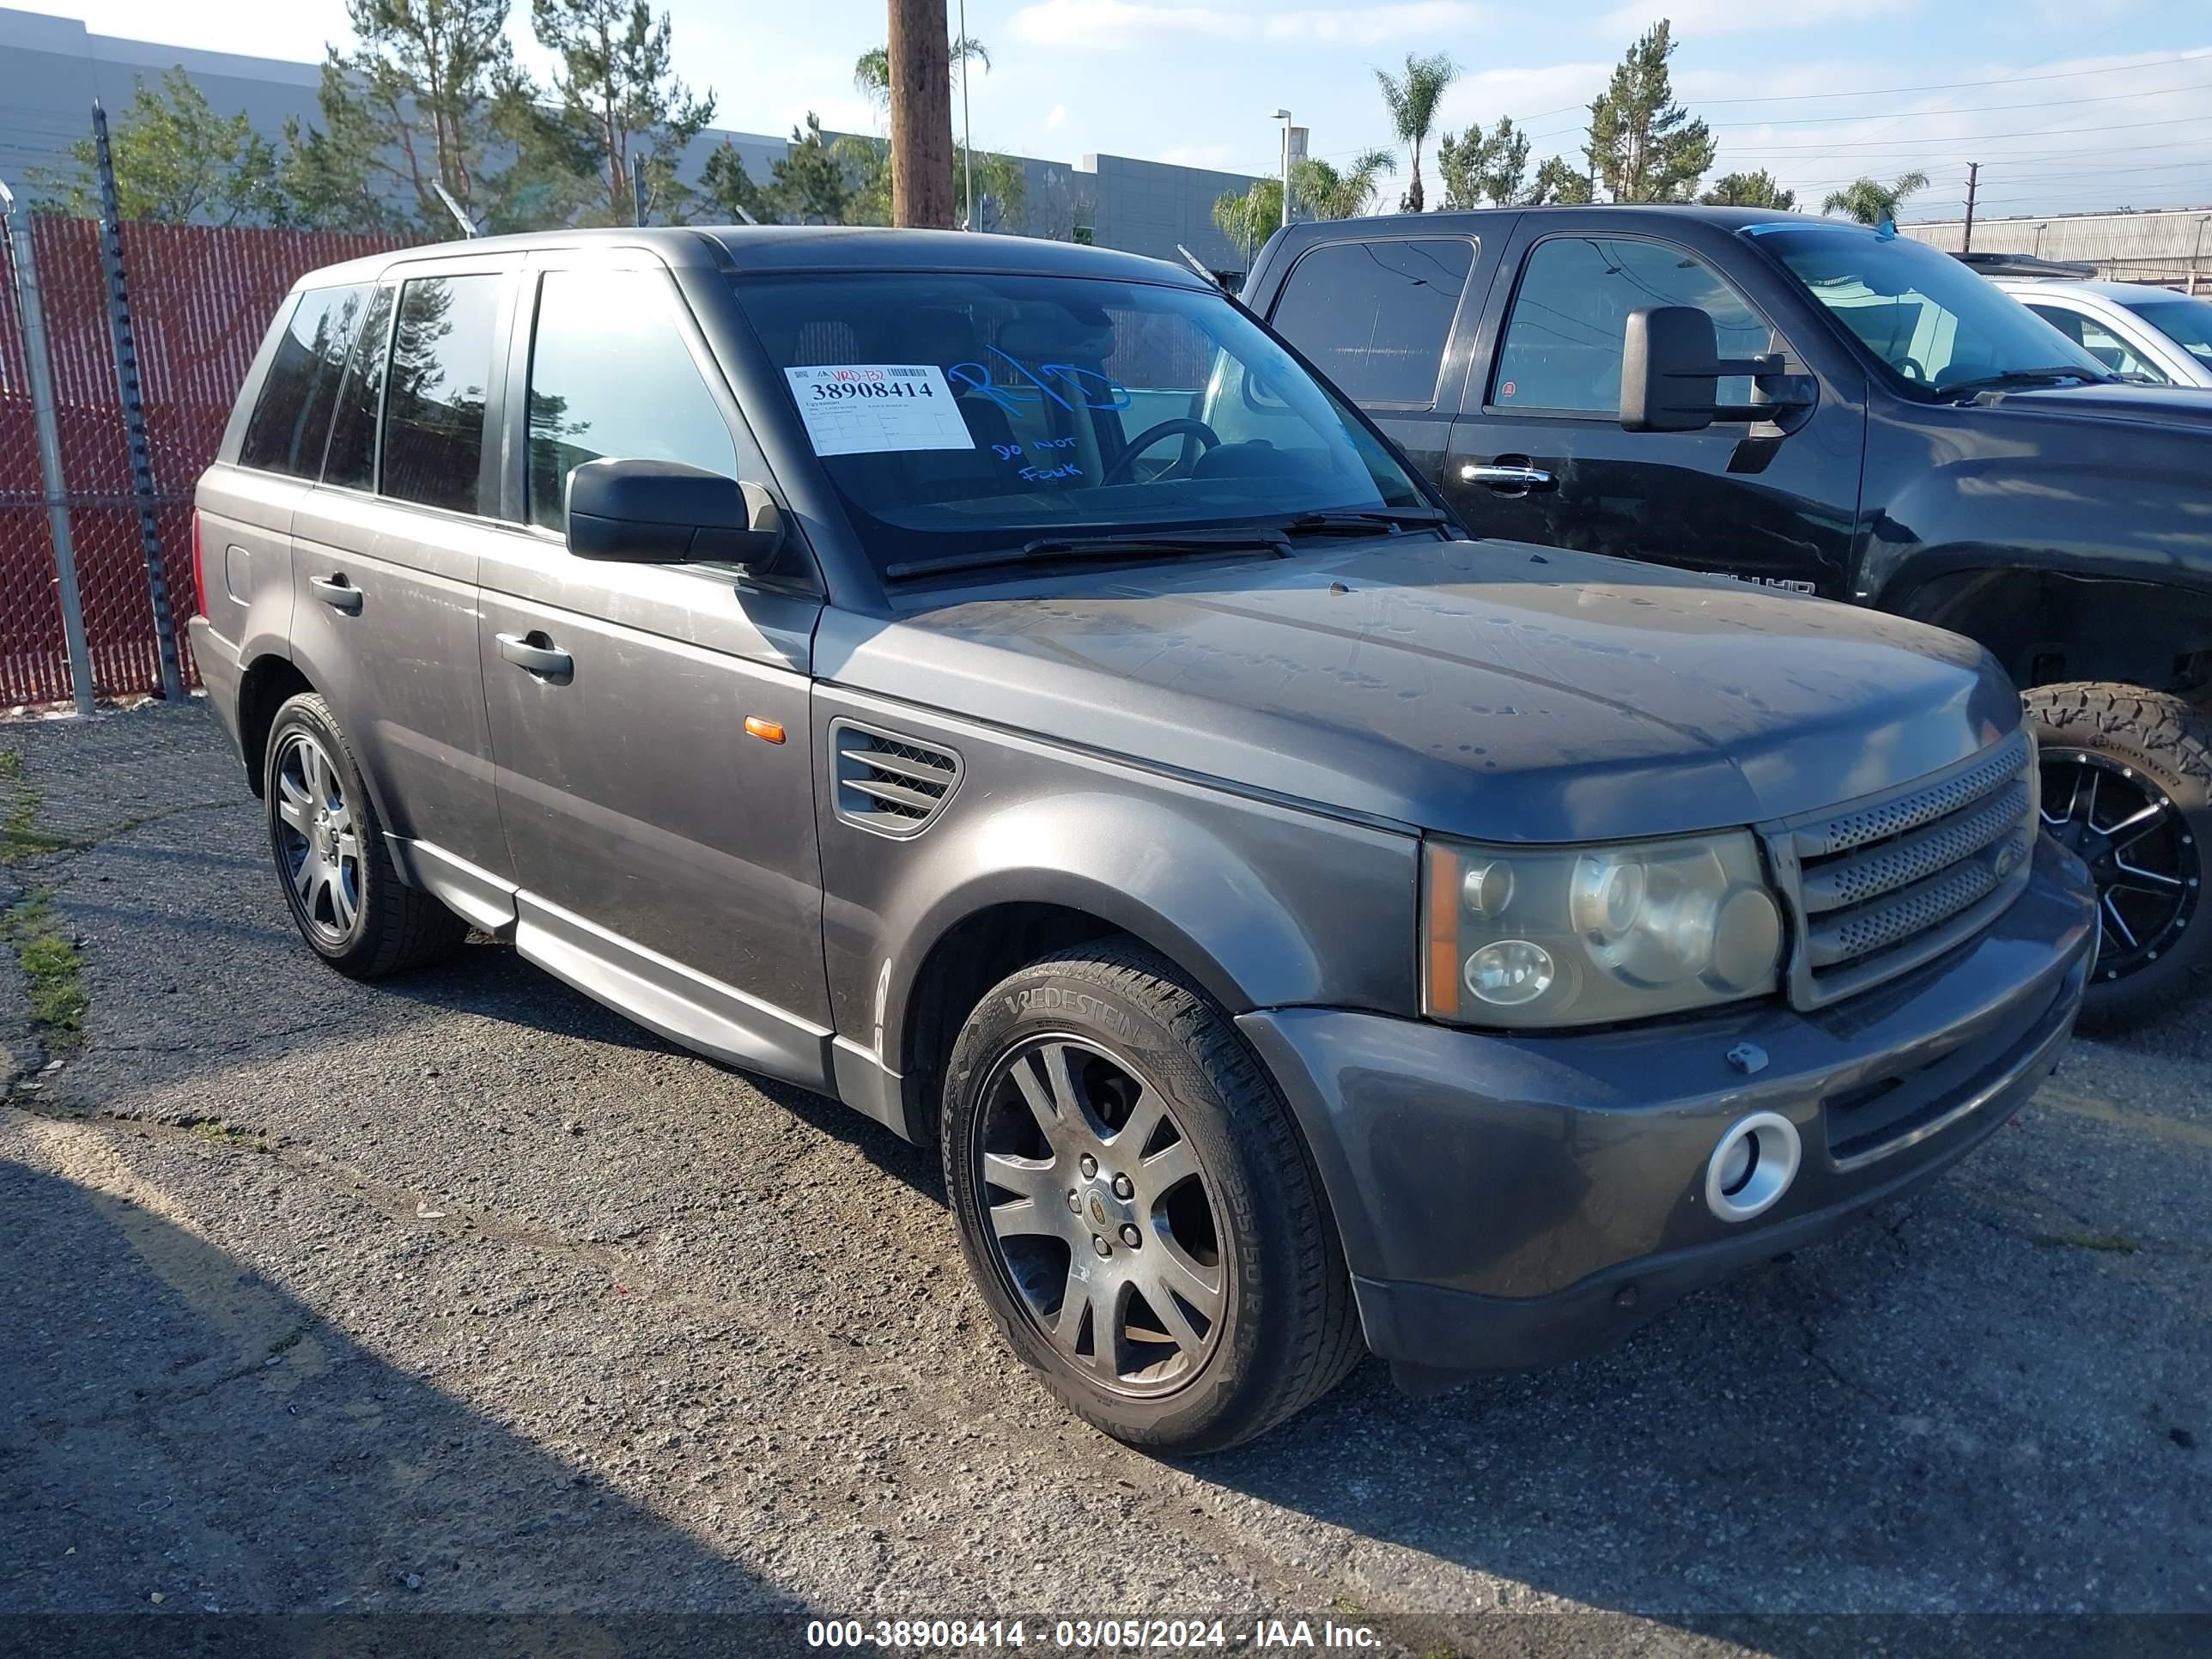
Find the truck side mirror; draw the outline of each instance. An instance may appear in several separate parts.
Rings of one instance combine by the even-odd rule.
[[[652,459],[606,458],[580,465],[570,475],[568,489],[566,542],[574,556],[592,560],[652,563],[721,562],[765,568],[784,541],[780,513],[763,487],[679,463]]]
[[[1709,314],[1697,307],[1668,306],[1641,307],[1627,315],[1620,400],[1620,424],[1628,431],[1686,432],[1705,429],[1715,418],[1718,380],[1722,374],[1714,325]]]
[[[1784,359],[1778,352],[1743,359],[1719,359],[1715,326],[1710,314],[1695,307],[1646,307],[1630,313],[1626,320],[1619,419],[1623,429],[1639,432],[1686,432],[1704,430],[1717,419],[1754,422],[1775,419],[1778,412],[1811,407],[1814,397],[1809,379],[1783,375]],[[1762,402],[1743,406],[1720,406],[1717,402],[1719,380],[1739,375],[1758,379]]]

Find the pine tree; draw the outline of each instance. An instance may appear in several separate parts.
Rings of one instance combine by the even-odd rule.
[[[1463,135],[1443,134],[1438,143],[1438,171],[1444,183],[1446,209],[1473,209],[1487,204],[1498,207],[1523,204],[1530,140],[1526,133],[1517,129],[1507,116],[1486,136],[1480,126],[1472,124]]]
[[[551,78],[558,106],[530,120],[510,105],[525,155],[540,160],[549,178],[587,170],[597,198],[582,212],[586,223],[629,224],[636,219],[632,182],[633,161],[641,165],[646,181],[645,216],[681,220],[690,213],[696,194],[677,173],[683,151],[714,118],[714,96],[696,97],[673,70],[672,22],[667,12],[655,18],[645,0],[532,0],[532,23],[536,40],[560,59]]]
[[[1771,173],[1763,169],[1749,173],[1731,173],[1723,177],[1698,199],[1706,205],[1742,206],[1789,211],[1796,208],[1795,192],[1780,187]]]
[[[1699,181],[1712,165],[1717,145],[1705,122],[1692,118],[1674,99],[1668,63],[1675,49],[1668,21],[1662,19],[1630,48],[1604,94],[1593,102],[1586,153],[1594,173],[1613,202],[1685,202],[1693,198]]]

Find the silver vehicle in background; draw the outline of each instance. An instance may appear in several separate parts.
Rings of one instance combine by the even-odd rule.
[[[2212,301],[2163,288],[2136,283],[2021,276],[1995,276],[1992,282],[2094,356],[2121,379],[2147,383],[2212,389]]]

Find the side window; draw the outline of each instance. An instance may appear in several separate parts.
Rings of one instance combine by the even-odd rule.
[[[1702,261],[1678,248],[1650,241],[1561,236],[1539,242],[1527,263],[1516,295],[1494,374],[1490,402],[1498,408],[1617,414],[1627,314],[1653,306],[1690,306],[1704,310],[1713,319],[1720,356],[1742,358],[1773,349],[1771,331],[1736,291]],[[1744,403],[1752,395],[1749,380],[1737,376],[1720,382],[1719,402]]]
[[[527,485],[530,523],[557,529],[564,528],[566,479],[577,465],[605,457],[677,461],[733,477],[738,466],[727,426],[666,307],[665,279],[641,270],[555,270],[541,278],[529,377]]]
[[[402,500],[465,512],[478,511],[487,393],[493,366],[494,333],[502,276],[492,273],[411,279],[402,288],[389,363],[381,447],[380,493]]]
[[[2055,307],[2031,306],[2030,309],[2097,358],[2107,370],[2124,378],[2143,383],[2171,384],[2170,377],[2152,362],[2140,356],[2133,348],[2094,318]]]
[[[240,446],[240,462],[245,466],[313,478],[319,468],[339,380],[368,293],[365,288],[351,287],[310,290],[300,296],[268,369]]]
[[[366,490],[374,485],[377,421],[383,387],[395,289],[386,286],[376,290],[367,309],[339,390],[323,473],[324,482]]]
[[[1476,248],[1468,239],[1440,237],[1328,244],[1311,249],[1296,263],[1273,309],[1271,322],[1352,399],[1361,404],[1431,405],[1435,402],[1442,362]]]

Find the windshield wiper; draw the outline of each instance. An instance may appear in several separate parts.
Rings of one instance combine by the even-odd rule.
[[[1290,555],[1287,538],[1282,532],[1261,528],[1175,532],[1148,532],[1116,536],[1037,538],[1018,547],[978,550],[930,559],[893,562],[884,568],[884,580],[896,582],[963,570],[1073,559],[1136,558],[1243,551],[1265,551],[1279,557]]]
[[[1288,520],[1285,529],[1288,534],[1370,534],[1379,531],[1392,534],[1407,529],[1445,528],[1448,516],[1437,509],[1429,507],[1319,509],[1301,514]]]
[[[2113,378],[2092,370],[2064,366],[2016,370],[1954,383],[1941,389],[1947,394],[1966,394],[2013,386],[2045,386],[2069,380],[2089,384],[2107,384]]]

